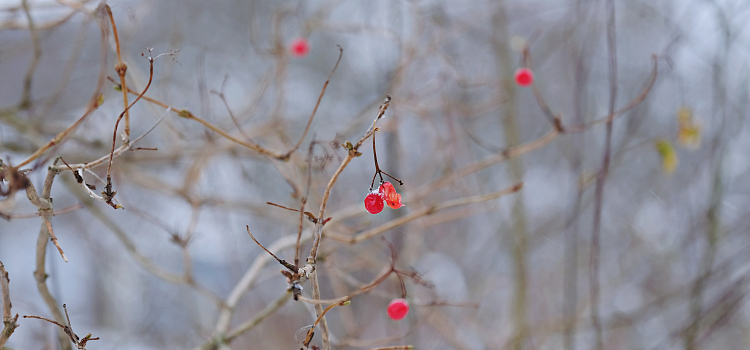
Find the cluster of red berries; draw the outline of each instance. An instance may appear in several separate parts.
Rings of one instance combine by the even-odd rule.
[[[367,195],[364,201],[365,207],[368,212],[372,214],[376,214],[382,211],[384,207],[384,202],[388,204],[388,206],[394,209],[398,209],[404,206],[401,201],[401,195],[397,193],[394,187],[391,183],[386,181],[386,182],[381,183],[377,191],[374,190]]]

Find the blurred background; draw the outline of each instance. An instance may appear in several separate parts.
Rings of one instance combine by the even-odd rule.
[[[607,49],[607,1],[555,0],[443,1],[110,1],[129,87],[142,92],[149,79],[148,52],[174,54],[157,58],[147,97],[192,114],[234,137],[280,152],[290,150],[300,138],[342,47],[343,56],[299,150],[287,162],[270,159],[158,104],[141,99],[130,111],[132,140],[164,120],[134,146],[155,149],[124,152],[112,164],[113,187],[124,210],[90,198],[67,170],[56,176],[51,194],[57,214],[50,218],[67,264],[50,242],[46,250],[46,282],[59,307],[66,303],[75,333],[100,337],[88,349],[211,349],[210,340],[251,320],[285,293],[287,285],[278,265],[248,237],[246,229],[281,258],[292,262],[300,215],[265,203],[299,208],[310,184],[306,208],[317,215],[326,185],[346,154],[342,142],[359,140],[372,122],[386,93],[393,99],[376,135],[379,167],[404,181],[397,189],[407,207],[371,215],[362,206],[375,170],[369,138],[336,182],[329,199],[318,268],[323,299],[346,296],[374,279],[392,260],[384,236],[398,251],[396,269],[418,271],[424,281],[404,279],[411,311],[402,322],[388,319],[385,306],[403,293],[395,275],[327,315],[333,349],[365,349],[410,344],[420,349],[738,349],[750,347],[750,306],[746,303],[750,269],[750,160],[750,131],[747,125],[750,3],[743,1],[613,1],[616,52]],[[115,121],[123,109],[122,92],[115,90],[117,51],[108,16],[95,1],[0,1],[0,155],[6,166],[19,164],[84,115],[99,92],[105,101],[64,140],[24,167],[38,190],[56,156],[70,164],[89,162],[109,154]],[[13,313],[52,318],[33,277],[41,218],[21,190],[0,200],[0,258],[9,274]],[[294,333],[316,320],[312,305],[290,301],[223,346],[235,349],[299,349]],[[5,346],[14,349],[61,349],[54,324],[23,318]],[[610,57],[616,57],[615,109],[629,107],[613,122],[609,170],[597,200],[597,178],[605,158],[606,124],[592,122],[608,116],[610,105]],[[539,94],[514,82],[514,71],[525,64],[532,69]],[[106,162],[84,174],[85,181],[103,190]],[[558,116],[563,126],[579,130],[557,134],[541,106]],[[220,312],[232,294],[235,307],[222,334]],[[523,181],[523,190],[499,198],[475,197],[495,193]],[[300,39],[309,44],[309,52],[294,52],[292,45]],[[380,233],[352,244],[352,237],[368,232]],[[502,152],[522,143],[521,152]],[[305,236],[314,227],[304,221]],[[301,247],[304,260],[311,245]]]

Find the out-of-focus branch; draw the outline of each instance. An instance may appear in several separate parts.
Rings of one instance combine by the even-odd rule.
[[[274,301],[268,305],[251,319],[244,322],[228,333],[225,339],[227,343],[230,342],[239,336],[250,330],[268,317],[273,314],[289,301],[291,294],[290,292],[285,292]]]
[[[31,15],[28,0],[22,0],[22,6],[28,22],[28,28],[31,34],[33,46],[33,57],[24,78],[24,82],[23,95],[20,103],[19,104],[19,108],[24,109],[30,108],[32,103],[31,98],[32,82],[33,76],[42,54],[41,45],[38,31],[35,25],[35,23]]]
[[[492,200],[518,191],[523,187],[523,183],[517,183],[503,190],[485,195],[473,196],[446,201],[442,203],[428,206],[405,215],[372,228],[348,239],[338,236],[330,237],[333,239],[341,240],[347,243],[355,244],[371,238],[391,229],[402,225],[421,217],[433,214],[439,211],[455,207]]]
[[[318,100],[308,121],[304,132],[297,144],[288,151],[284,153],[280,153],[263,147],[256,143],[250,140],[242,140],[231,135],[217,126],[195,115],[187,109],[175,109],[174,112],[185,119],[191,119],[201,124],[219,134],[223,137],[231,141],[246,147],[262,155],[279,160],[285,161],[289,159],[294,152],[299,148],[308,132],[321,101],[324,95],[331,77],[336,70],[340,62],[343,49],[340,48],[340,55],[334,67],[325,82]],[[145,100],[165,108],[171,108],[168,104],[146,96],[142,96]],[[119,88],[132,94],[138,95],[138,93],[121,84],[120,83]],[[223,94],[219,96],[223,98]],[[246,138],[248,136],[243,134]]]
[[[260,254],[251,265],[241,279],[237,283],[230,293],[226,300],[226,308],[222,309],[219,315],[215,329],[216,335],[225,334],[229,331],[232,316],[238,304],[242,297],[248,290],[256,280],[265,264],[271,260],[270,256],[266,254]],[[295,245],[297,241],[297,235],[289,235],[280,238],[267,248],[271,251],[278,251]],[[303,243],[311,237],[309,230],[308,233],[303,233],[301,240]]]
[[[100,72],[96,87],[89,102],[89,106],[82,116],[73,124],[58,134],[44,146],[40,148],[14,168],[18,169],[30,163],[41,156],[47,151],[52,148],[58,146],[67,139],[67,137],[76,130],[89,115],[99,107],[100,92],[103,85],[105,76],[104,69],[107,57],[106,44],[106,31],[102,23],[100,23],[101,35],[100,51],[101,63]]]
[[[594,198],[594,215],[589,262],[589,277],[590,316],[595,335],[596,350],[604,350],[604,337],[600,317],[600,278],[599,274],[600,264],[600,248],[601,222],[604,186],[608,175],[611,156],[613,123],[615,116],[615,108],[617,92],[617,62],[615,20],[615,6],[613,0],[607,0],[606,4],[607,20],[607,46],[609,77],[609,93],[608,118],[606,124],[605,144],[602,165],[597,177]]]
[[[580,132],[584,131],[597,124],[608,121],[609,116],[603,119],[577,126],[556,128],[541,137],[514,147],[510,147],[487,158],[450,173],[440,178],[425,184],[417,189],[411,198],[421,198],[432,192],[436,188],[442,187],[464,177],[506,160],[526,154],[547,145],[563,133]],[[657,57],[653,57],[653,70],[646,85],[640,93],[624,107],[612,113],[611,119],[615,119],[636,106],[644,100],[651,90],[657,76]]]

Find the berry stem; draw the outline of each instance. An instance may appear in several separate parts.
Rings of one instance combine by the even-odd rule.
[[[375,178],[379,176],[381,185],[384,181],[383,174],[384,174],[391,178],[399,183],[399,185],[403,186],[403,182],[399,179],[381,170],[378,163],[376,150],[375,137],[375,132],[380,130],[376,128],[373,133],[373,152],[375,167],[376,172],[375,173],[372,180],[370,190],[371,191],[373,190]]]

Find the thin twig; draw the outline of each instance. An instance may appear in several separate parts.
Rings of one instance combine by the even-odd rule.
[[[43,218],[44,223],[46,226],[52,241],[58,250],[61,256],[64,260],[66,262],[68,262],[68,260],[59,244],[57,238],[54,233],[51,222],[50,222],[49,218],[45,215]]]
[[[255,243],[268,253],[282,265],[288,269],[293,272],[297,272],[297,270],[295,267],[284,260],[279,258],[261,244],[258,242],[249,230],[249,226],[245,225],[248,233]]]
[[[77,349],[85,350],[87,342],[94,340],[99,340],[99,337],[92,337],[91,333],[88,334],[82,338],[81,338],[73,331],[66,305],[63,303],[67,325],[63,325],[62,323],[53,320],[38,316],[28,315],[22,316],[25,318],[40,319],[54,324],[62,328],[62,330],[68,337],[70,341],[74,343]],[[66,340],[65,343],[69,345]]]
[[[222,101],[233,122],[242,136],[244,136],[247,141],[251,139],[249,135],[244,131],[229,105],[229,104],[224,93],[224,88],[226,83],[229,76],[225,74],[225,77],[222,83],[221,91],[219,92],[212,90],[211,92],[217,95]]]
[[[336,70],[342,58],[343,54],[343,48],[339,45],[337,45],[340,51],[339,56],[336,62],[334,67],[330,73],[325,83],[324,84],[318,99],[310,117],[307,124],[302,136],[295,146],[287,152],[286,157],[287,158],[298,149],[301,145],[304,139],[310,128],[311,124],[321,102],[326,90],[332,76]]]
[[[125,138],[124,142],[128,144],[130,132],[130,125],[128,101],[126,78],[127,65],[122,61],[121,50],[118,33],[111,9],[109,5],[105,4],[104,6],[110,20],[116,48],[117,58],[117,64],[115,65],[115,69],[120,79],[120,84],[123,96],[124,120],[124,128]]]
[[[332,304],[327,307],[320,314],[316,320],[309,329],[306,336],[305,340],[303,342],[304,347],[308,347],[311,341],[314,334],[314,330],[316,325],[322,320],[326,313],[335,307],[340,306],[345,306],[350,304],[350,300],[342,300],[342,301]]]
[[[120,121],[130,108],[140,100],[149,88],[153,80],[153,64],[155,60],[151,55],[151,49],[149,49],[149,54],[147,58],[150,65],[148,82],[145,88],[131,104],[127,106],[123,112],[117,118],[113,134],[113,140],[107,170],[107,183],[105,189],[102,193],[102,197],[106,200],[107,203],[115,209],[121,208],[118,204],[111,202],[116,194],[116,191],[112,191],[111,174],[111,168],[113,160],[117,136],[117,130]],[[129,143],[129,139],[126,139],[124,143]]]
[[[154,125],[136,139],[122,145],[113,152],[113,157],[117,157],[127,151],[134,150],[133,146],[155,129],[166,117],[172,109],[168,107]],[[105,155],[93,161],[84,163],[67,165],[67,164],[58,166],[54,165],[50,167],[52,169],[60,171],[68,169],[73,171],[77,169],[86,170],[97,166],[109,160],[109,155]]]

